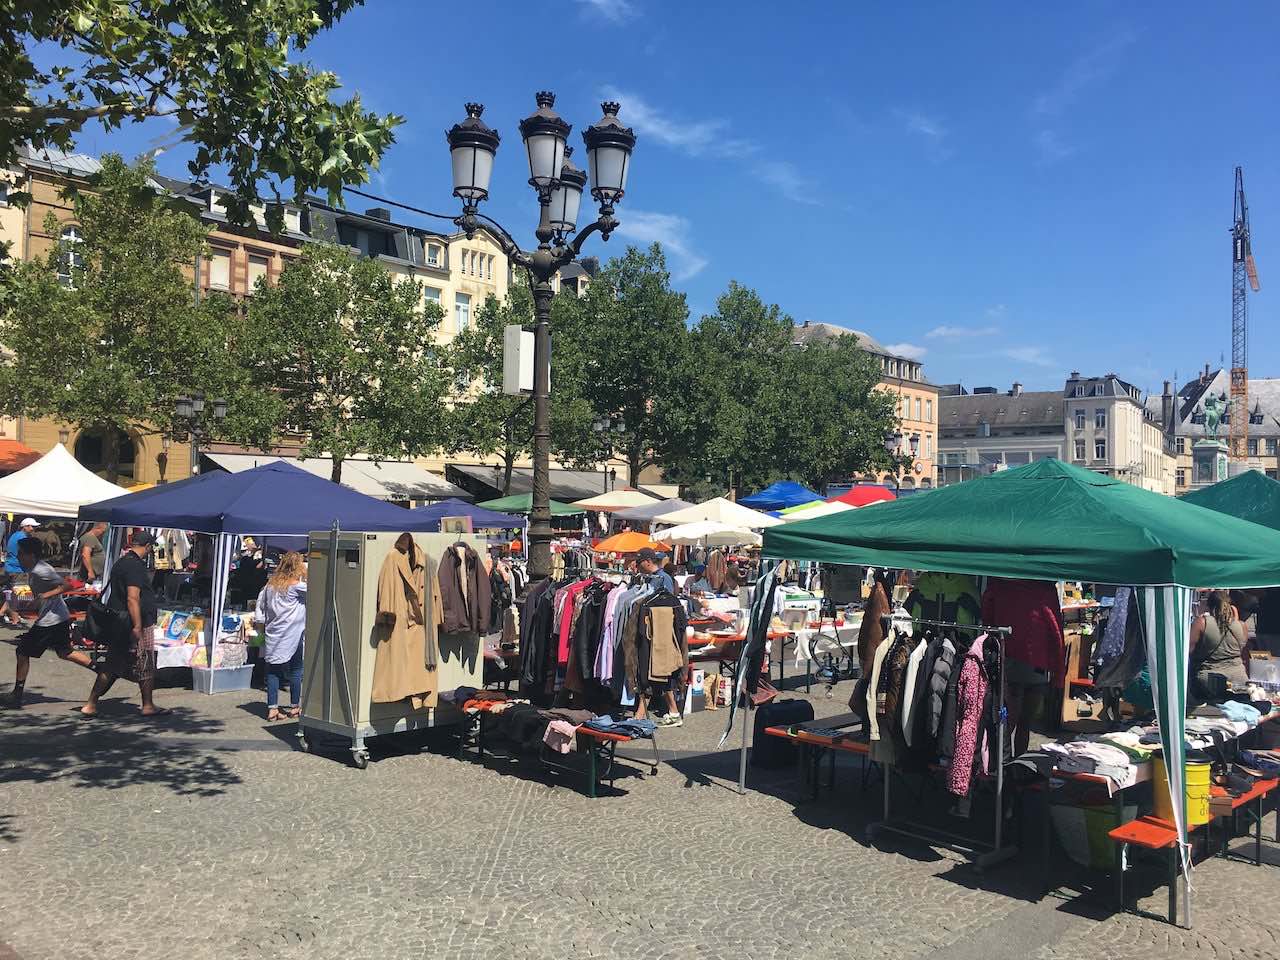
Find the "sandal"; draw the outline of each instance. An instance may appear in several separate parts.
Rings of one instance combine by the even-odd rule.
[[[291,707],[283,710],[283,716],[288,719],[299,719],[301,715],[301,707]]]
[[[272,708],[267,711],[267,722],[276,722],[280,720],[282,716],[280,709]]]

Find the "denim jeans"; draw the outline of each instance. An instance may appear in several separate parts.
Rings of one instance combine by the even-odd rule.
[[[267,705],[269,709],[277,707],[281,685],[287,680],[290,692],[291,705],[295,707],[300,706],[303,666],[303,646],[300,642],[293,656],[287,663],[265,663],[265,669],[267,692]]]

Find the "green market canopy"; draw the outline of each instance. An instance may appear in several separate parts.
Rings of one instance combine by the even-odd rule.
[[[1067,579],[1136,586],[1176,824],[1180,837],[1189,917],[1189,849],[1186,842],[1184,726],[1193,587],[1245,588],[1280,585],[1280,532],[1190,503],[1177,500],[1055,460],[1043,461],[863,510],[790,523],[764,530],[764,557],[1053,581]]]
[[[1181,497],[1183,501],[1271,528],[1280,530],[1280,483],[1267,477],[1257,470],[1248,470],[1234,477],[1188,493]]]
[[[1280,584],[1280,532],[1165,496],[1056,460],[1048,459],[967,482],[936,489],[928,495],[878,504],[874,510],[857,510],[811,520],[800,520],[766,530],[763,554],[768,557],[1042,580],[1080,579],[1108,584],[1232,588],[1262,587]]]
[[[479,503],[476,505],[486,509],[506,513],[529,514],[532,510],[532,493],[516,494]],[[562,516],[579,515],[583,513],[583,509],[557,501],[551,500],[550,505],[551,516]]]

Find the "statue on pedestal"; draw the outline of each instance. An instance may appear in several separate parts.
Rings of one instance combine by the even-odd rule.
[[[1204,399],[1204,409],[1206,436],[1217,441],[1219,428],[1222,421],[1227,415],[1234,402],[1227,399],[1225,394],[1219,396],[1211,393]]]

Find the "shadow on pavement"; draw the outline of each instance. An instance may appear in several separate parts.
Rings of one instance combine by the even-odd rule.
[[[0,753],[6,761],[0,772],[0,783],[69,783],[76,787],[115,789],[138,783],[159,785],[181,796],[209,797],[218,795],[241,781],[220,758],[192,746],[190,742],[166,743],[165,734],[210,734],[222,731],[223,723],[180,706],[158,719],[143,718],[136,705],[118,701],[103,701],[98,718],[84,721],[72,710],[52,712],[10,711],[5,716],[6,726],[0,733]]]
[[[17,843],[19,835],[15,825],[16,820],[16,816],[12,814],[0,814],[0,842]]]

